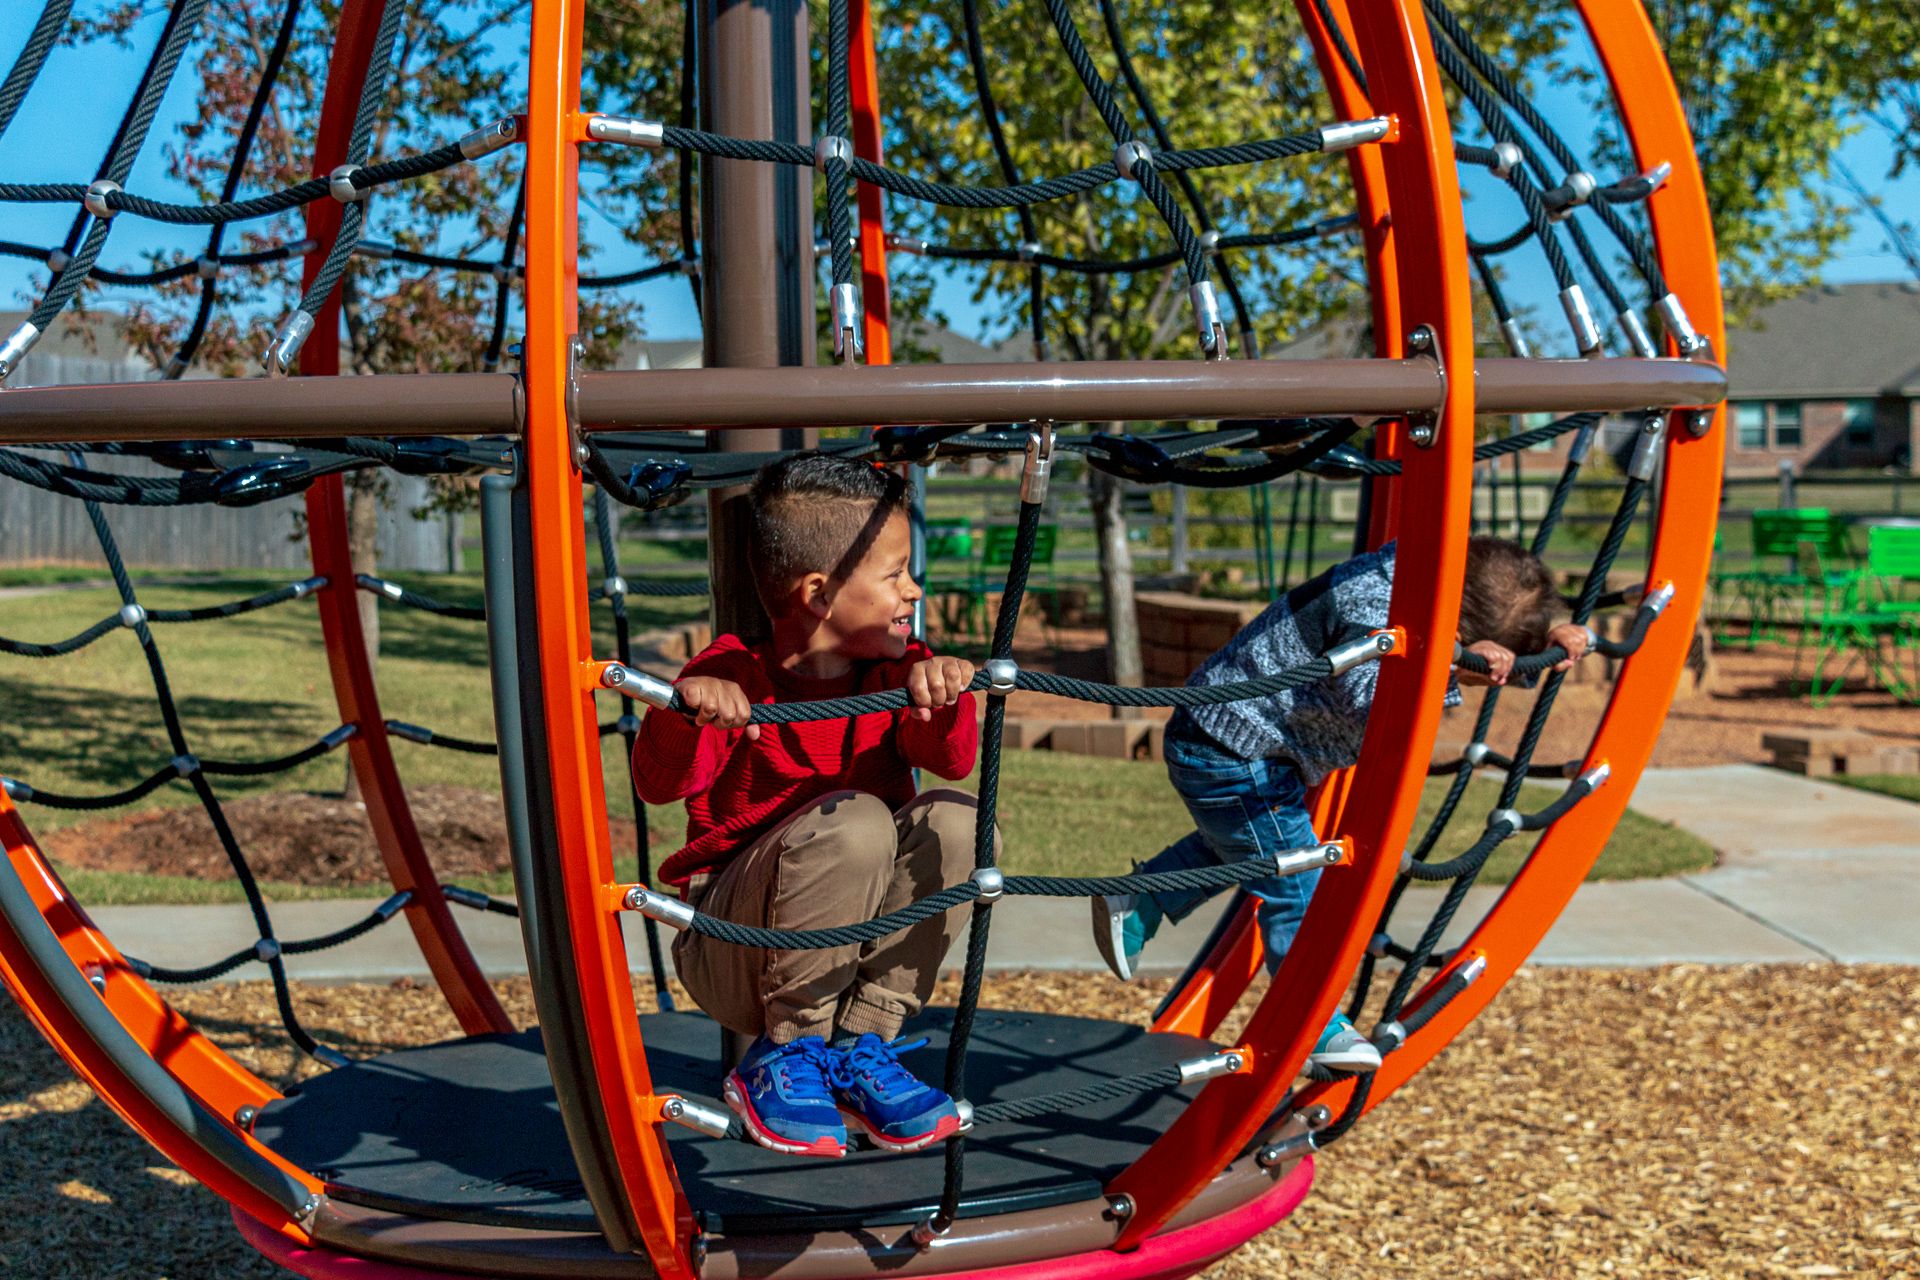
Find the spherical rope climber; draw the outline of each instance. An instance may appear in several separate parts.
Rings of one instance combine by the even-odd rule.
[[[53,285],[0,353],[4,378],[90,277],[129,284],[201,277],[203,306],[168,376],[184,373],[206,324],[228,223],[303,208],[307,236],[272,253],[304,260],[304,294],[265,356],[270,373],[337,374],[338,285],[354,255],[490,274],[501,283],[485,368],[500,360],[515,264],[399,252],[365,237],[364,193],[521,146],[527,334],[518,375],[421,375],[365,391],[328,379],[0,391],[0,473],[87,503],[123,606],[67,640],[0,639],[5,656],[50,660],[131,629],[158,692],[173,759],[118,793],[69,797],[9,776],[0,799],[0,974],[48,1038],[140,1133],[235,1206],[243,1232],[268,1255],[315,1276],[372,1256],[401,1273],[847,1275],[885,1263],[909,1275],[1020,1265],[1024,1275],[1189,1273],[1294,1208],[1311,1178],[1312,1160],[1449,1042],[1525,959],[1599,851],[1644,763],[1687,650],[1710,550],[1721,446],[1718,294],[1700,180],[1671,84],[1638,6],[1578,0],[1642,173],[1600,184],[1440,0],[1349,12],[1342,0],[1300,4],[1337,122],[1230,145],[1177,149],[1126,55],[1123,15],[1100,5],[1125,94],[1102,78],[1067,2],[1046,0],[1046,17],[1115,148],[1113,160],[1052,178],[1023,179],[1004,140],[974,6],[963,4],[969,60],[1003,182],[994,188],[930,182],[879,161],[871,15],[848,0],[828,4],[826,130],[812,145],[703,128],[580,111],[582,5],[535,0],[527,113],[409,158],[374,162],[368,144],[403,4],[346,0],[310,179],[280,192],[237,198],[250,127],[216,204],[177,206],[122,189],[206,3],[177,0],[96,183],[0,184],[0,201],[82,205],[66,246],[0,245],[53,267]],[[621,578],[609,503],[650,510],[746,479],[765,453],[696,453],[648,428],[837,424],[881,429],[828,447],[886,464],[1015,452],[1026,457],[1015,553],[978,689],[986,695],[975,873],[899,911],[821,931],[750,930],[658,893],[643,883],[616,880],[596,740],[635,731],[639,700],[673,715],[674,690],[631,665],[625,598],[690,588]],[[1135,690],[1017,669],[1011,654],[1050,465],[1065,452],[1132,482],[1221,487],[1303,476],[1363,485],[1366,541],[1401,546],[1387,630],[1295,668],[1229,687]],[[621,915],[641,913],[656,979],[665,976],[657,927],[689,928],[732,945],[798,948],[863,942],[962,905],[972,914],[960,1005],[930,1022],[948,1088],[972,1118],[939,1161],[860,1161],[843,1186],[805,1172],[838,1209],[778,1210],[779,1192],[726,1194],[718,1184],[760,1178],[686,1036],[699,1017],[667,1009],[635,1019]],[[1132,707],[1258,697],[1379,661],[1376,703],[1358,765],[1319,789],[1314,820],[1326,843],[1178,878],[1006,876],[995,864],[993,827],[1006,700],[1026,689]],[[678,259],[593,282],[574,260],[578,154],[596,144],[672,147],[707,158],[716,181],[767,164],[823,174],[832,345],[846,368],[597,374],[577,368],[576,290],[683,271],[711,308],[738,304],[684,219]],[[1533,541],[1546,548],[1605,412],[1629,412],[1639,426],[1624,485],[1572,607],[1582,625],[1601,607],[1633,607],[1613,696],[1583,759],[1534,762],[1561,683],[1553,650],[1519,663],[1544,675],[1519,740],[1504,753],[1489,745],[1498,690],[1486,699],[1437,817],[1416,839],[1413,819],[1451,666],[1473,467],[1567,434],[1574,442]],[[969,1057],[1017,1054],[1015,1022],[978,1009],[994,905],[1004,898],[1214,887],[1329,866],[1300,936],[1234,1046],[1209,1041],[1261,966],[1244,894],[1143,1034],[1066,1079],[1058,1062],[984,1079]],[[1028,266],[1037,352],[1044,354],[1043,273],[1185,270],[1202,361],[996,367],[987,373],[886,366],[886,249]],[[192,970],[124,958],[87,920],[38,852],[16,805],[107,808],[180,781],[196,791],[244,889],[259,941]],[[342,713],[338,730],[272,761],[197,758],[174,707],[151,623],[207,622],[302,599],[317,605]],[[344,746],[362,780],[395,892],[366,918],[318,939],[281,940],[209,779],[289,769]],[[101,505],[242,505],[305,492],[314,576],[209,610],[146,611],[123,568]],[[342,944],[404,916],[469,1039],[413,1053],[414,1091],[314,1040],[293,1015],[282,956]],[[422,473],[486,470],[487,599],[453,604],[352,572],[340,475],[374,465]],[[568,1171],[555,1185],[401,1194],[364,1164],[345,1170],[314,1155],[375,1115],[402,1116],[396,1144],[459,1126],[447,1100],[480,1081],[553,1099],[540,1141]],[[1220,274],[1243,355],[1257,354],[1230,251],[1279,246],[1359,229],[1370,282],[1376,356],[1354,361],[1233,361],[1211,277]],[[498,740],[457,738],[383,715],[358,620],[356,592],[487,627]],[[519,906],[438,882],[412,825],[391,738],[501,758]],[[167,1007],[150,983],[205,981],[255,961],[266,965],[289,1037],[333,1069],[288,1098],[231,1061]],[[1293,162],[1323,151],[1348,157],[1356,209],[1304,227],[1221,235],[1189,174],[1209,166]],[[1502,323],[1514,320],[1487,260],[1531,243],[1544,254],[1584,362],[1475,358],[1469,272],[1478,271]],[[1049,254],[1036,240],[1030,206],[1107,184],[1130,184],[1167,230],[1171,252],[1108,260]],[[461,939],[446,904],[521,913],[541,1028],[515,1034]],[[1011,214],[1017,245],[944,246],[887,239],[874,192]],[[1377,1009],[1378,1072],[1297,1082],[1313,1037],[1342,999],[1365,1014],[1381,959],[1402,965]],[[211,227],[201,259],[140,274],[96,267],[119,215]],[[1082,1171],[1007,1195],[1024,1151],[1141,1107],[1145,1135],[1085,1152]],[[1536,829],[1544,835],[1499,905],[1450,953],[1438,945],[1495,846]],[[1468,240],[1457,166],[1485,166],[1510,185],[1528,216],[1524,235]],[[1507,773],[1485,834],[1459,858],[1431,858],[1476,769]],[[70,6],[49,0],[0,89],[0,133],[37,77]],[[1665,329],[1665,358],[1580,224],[1590,216],[1619,241]],[[755,707],[756,721],[778,724],[898,711],[898,694]],[[1638,590],[1616,591],[1608,578],[1650,500],[1655,533]],[[1609,359],[1574,269],[1576,259],[1614,309],[1629,355]],[[78,446],[171,462],[180,478],[129,477],[88,465]],[[1055,433],[1053,421],[1213,421],[1199,432]],[[1475,444],[1475,412],[1561,412],[1555,422]],[[1394,938],[1414,880],[1449,883],[1431,918]],[[1493,145],[1452,142],[1443,71]],[[615,653],[594,653],[584,619],[596,600],[613,610]],[[1517,810],[1527,776],[1570,780],[1542,811]],[[589,567],[584,499],[591,483],[602,563]],[[168,446],[218,433],[286,448]],[[1111,1039],[1112,1027],[1060,1018],[1049,1033]],[[254,102],[256,119],[285,55],[281,39]],[[619,697],[618,719],[598,719],[598,691]],[[1619,211],[1643,206],[1650,238]],[[58,461],[17,446],[69,448]]]

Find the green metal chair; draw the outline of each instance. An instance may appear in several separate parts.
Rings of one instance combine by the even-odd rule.
[[[1745,603],[1748,626],[1745,636],[1729,633],[1716,636],[1716,643],[1744,643],[1750,650],[1763,640],[1781,641],[1786,638],[1781,627],[1783,608],[1798,603],[1802,643],[1814,609],[1812,595],[1820,596],[1819,607],[1824,610],[1833,591],[1844,588],[1852,575],[1832,567],[1852,559],[1845,521],[1824,508],[1755,510],[1750,521],[1754,569],[1714,574],[1713,588],[1718,596],[1728,592]]]
[[[1007,574],[1013,562],[1018,530],[1015,525],[988,525],[983,531],[980,560],[976,574],[974,595],[978,609],[979,635],[984,637],[990,634],[993,619],[987,607],[989,597],[998,596],[1003,591]],[[1029,596],[1047,596],[1050,602],[1057,602],[1058,588],[1054,574],[1054,559],[1058,536],[1057,524],[1038,524],[1026,591]],[[1048,611],[1042,614],[1050,644],[1054,642],[1055,633]]]
[[[926,561],[924,588],[929,598],[936,603],[942,639],[950,640],[960,634],[969,634],[973,616],[980,605],[975,585],[978,575],[973,566],[975,540],[971,521],[963,520],[928,520],[924,525]]]
[[[1920,584],[1920,527],[1876,526],[1870,530],[1867,563],[1863,571],[1851,577],[1835,608],[1833,594],[1809,621],[1817,635],[1819,652],[1807,690],[1814,706],[1822,706],[1836,694],[1856,667],[1864,665],[1874,683],[1904,703],[1920,702],[1920,600],[1910,598],[1908,588]]]

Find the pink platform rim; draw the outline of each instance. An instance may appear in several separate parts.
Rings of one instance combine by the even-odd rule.
[[[1255,1199],[1215,1217],[1147,1239],[1137,1250],[1122,1255],[1108,1250],[965,1273],[976,1280],[1173,1280],[1191,1275],[1287,1217],[1302,1203],[1313,1181],[1313,1160],[1308,1157],[1279,1179],[1274,1186]],[[270,1261],[308,1280],[442,1280],[475,1274],[425,1268],[357,1256],[331,1249],[300,1246],[236,1209],[232,1213],[243,1238]]]

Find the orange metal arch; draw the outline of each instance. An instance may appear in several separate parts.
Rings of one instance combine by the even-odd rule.
[[[1263,946],[1255,926],[1255,907],[1251,900],[1241,901],[1226,932],[1154,1024],[1153,1030],[1210,1037],[1261,970]],[[1369,281],[1376,356],[1399,356],[1405,348],[1395,240],[1391,235],[1384,161],[1380,147],[1360,147],[1347,152]],[[1335,117],[1345,119],[1370,118],[1376,110],[1342,58],[1313,0],[1294,0],[1314,50]],[[1342,770],[1326,779],[1312,796],[1314,829],[1325,833],[1338,829],[1353,785],[1352,770]],[[1380,477],[1373,481],[1377,498],[1371,512],[1369,543],[1376,547],[1391,537],[1398,478]],[[1329,0],[1329,12],[1345,31],[1353,29],[1345,0]]]
[[[1297,941],[1250,1022],[1244,1038],[1255,1059],[1255,1071],[1211,1081],[1168,1132],[1109,1186],[1109,1193],[1130,1195],[1135,1206],[1117,1246],[1130,1249],[1158,1229],[1254,1137],[1286,1093],[1360,957],[1413,823],[1425,771],[1403,767],[1409,759],[1424,760],[1436,735],[1456,625],[1466,532],[1473,415],[1473,356],[1464,228],[1449,126],[1424,22],[1417,6],[1368,6],[1360,32],[1364,64],[1371,69],[1374,110],[1398,116],[1399,138],[1379,149],[1394,216],[1386,230],[1402,260],[1424,269],[1399,273],[1403,324],[1429,327],[1447,372],[1447,398],[1433,447],[1405,451],[1401,538],[1419,551],[1397,562],[1390,621],[1409,638],[1403,655],[1385,662],[1343,832],[1356,847],[1354,866],[1329,871],[1316,894]]]
[[[512,1025],[472,955],[452,915],[424,849],[392,755],[360,616],[347,532],[347,514],[342,477],[332,475],[317,482],[307,493],[308,536],[315,572],[329,584],[315,596],[342,722],[358,726],[347,747],[382,857],[395,889],[413,893],[404,914],[430,969],[465,1033],[511,1032]],[[346,160],[349,133],[386,0],[347,0],[341,10],[316,139],[314,172],[322,175]],[[341,295],[337,289],[325,302],[299,358],[302,375],[338,375]],[[306,205],[306,237],[316,246],[303,260],[302,288],[311,286],[340,227],[343,205],[324,199]]]
[[[599,1105],[636,1241],[619,1221],[600,1223],[615,1248],[643,1247],[659,1276],[691,1279],[692,1216],[666,1148],[637,1020],[620,922],[593,696],[581,475],[575,463],[570,417],[574,337],[577,325],[578,147],[586,133],[579,101],[585,0],[534,0],[527,126],[527,330],[524,365],[526,483],[538,563],[525,567],[536,599],[537,684],[528,694],[539,701],[546,726],[556,847],[540,854],[560,859],[583,1022],[595,1072]]]
[[[885,237],[884,198],[879,188],[865,182],[855,184],[858,214],[864,339],[867,363],[877,365],[891,364],[891,320],[888,258]],[[877,163],[885,163],[871,0],[851,0],[849,57],[851,65],[852,142],[857,157]]]
[[[1677,594],[1638,652],[1624,662],[1585,763],[1609,762],[1612,778],[1546,831],[1533,856],[1477,930],[1464,942],[1454,966],[1483,956],[1487,971],[1390,1056],[1374,1079],[1369,1109],[1422,1068],[1480,1012],[1535,948],[1576,891],[1621,816],[1650,754],[1684,666],[1702,601],[1712,549],[1724,454],[1724,407],[1716,407],[1708,431],[1696,437],[1688,428],[1689,412],[1671,414],[1649,586],[1671,581]],[[1607,75],[1641,169],[1669,161],[1674,172],[1648,203],[1661,266],[1672,291],[1685,302],[1696,329],[1725,351],[1724,321],[1710,216],[1690,130],[1653,28],[1640,4],[1622,0],[1576,0]],[[1318,1099],[1339,1108],[1351,1085],[1322,1090]],[[1435,977],[1430,991],[1451,972],[1451,966]],[[1668,355],[1679,354],[1669,338]]]

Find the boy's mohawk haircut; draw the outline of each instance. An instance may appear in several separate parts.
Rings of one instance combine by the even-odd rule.
[[[751,521],[748,553],[759,593],[770,614],[777,614],[780,598],[792,581],[813,571],[840,578],[856,565],[890,517],[908,508],[909,491],[902,475],[858,461],[813,451],[790,454],[764,466],[755,477],[750,492]]]
[[[1515,542],[1486,535],[1469,538],[1458,635],[1463,645],[1491,639],[1522,656],[1543,651],[1559,599],[1552,572],[1538,558]]]

